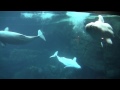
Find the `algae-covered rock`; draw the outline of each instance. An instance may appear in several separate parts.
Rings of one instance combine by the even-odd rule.
[[[35,66],[30,66],[32,67],[28,67],[16,73],[13,77],[13,79],[36,79],[41,78],[41,79],[45,77],[42,75],[42,68],[39,68]]]

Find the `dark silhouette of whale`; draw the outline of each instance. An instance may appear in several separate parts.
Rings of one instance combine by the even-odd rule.
[[[7,44],[11,44],[16,45],[25,44],[30,42],[34,40],[34,39],[41,38],[45,41],[46,41],[46,40],[40,29],[38,31],[38,35],[36,36],[29,36],[25,35],[15,32],[9,31],[9,29],[7,26],[4,30],[0,31],[0,43],[3,47],[4,46]]]

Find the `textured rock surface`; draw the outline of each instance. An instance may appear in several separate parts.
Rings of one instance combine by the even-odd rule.
[[[60,63],[54,58],[53,60],[49,59],[49,55],[48,57],[46,50],[45,53],[44,52],[43,50],[42,52],[37,50],[23,49],[15,49],[11,51],[9,57],[4,58],[1,60],[5,62],[9,62],[8,66],[9,65],[10,65],[13,72],[11,73],[14,73],[13,76],[9,77],[15,79],[15,78],[18,79],[39,79],[37,78],[44,79],[48,79],[46,78],[51,79],[49,78],[53,79],[57,79],[60,78],[58,79],[65,78],[63,79],[72,78],[75,76],[72,76],[74,71],[76,70],[72,69],[64,69],[64,65],[63,65]],[[4,78],[1,73],[1,76],[0,77]],[[46,54],[44,57],[43,53],[44,54]],[[14,66],[11,66],[12,65]]]
[[[120,43],[120,38],[119,40],[120,32],[120,17],[118,16],[113,16],[115,15],[111,16],[110,15],[106,16],[103,16],[103,17],[105,21],[106,22],[110,24],[113,28],[113,30],[115,34],[115,38],[112,38],[113,42],[113,45],[109,46],[104,46],[104,48],[101,47],[99,42],[93,40],[89,35],[85,35],[81,37],[81,40],[79,40],[79,44],[74,40],[71,42],[75,42],[73,43],[72,43],[74,47],[74,49],[78,55],[78,57],[82,58],[80,62],[96,71],[104,73],[106,76],[106,78],[120,78],[119,76],[120,74],[120,47],[119,49]],[[91,16],[87,18],[85,24],[86,24],[93,21],[93,22],[97,20],[98,19],[97,16]]]

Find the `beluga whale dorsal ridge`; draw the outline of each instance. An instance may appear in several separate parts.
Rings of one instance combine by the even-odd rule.
[[[63,68],[70,67],[80,69],[81,69],[81,67],[76,61],[77,58],[75,56],[73,59],[65,58],[67,57],[62,57],[58,56],[58,51],[57,51],[52,55],[51,54],[50,58],[57,57],[58,61],[65,65],[65,67]]]
[[[25,44],[30,42],[34,40],[35,39],[40,38],[44,40],[45,42],[46,40],[41,30],[39,28],[38,33],[36,36],[29,36],[19,33],[10,31],[9,28],[10,27],[6,27],[5,29],[0,31],[0,43],[3,47],[4,46],[7,44],[11,44],[16,45]]]
[[[3,30],[8,31],[9,31],[9,27],[7,27]]]

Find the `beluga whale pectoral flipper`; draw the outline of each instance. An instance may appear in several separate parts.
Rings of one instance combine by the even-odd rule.
[[[81,67],[76,61],[77,58],[75,56],[73,59],[65,58],[67,57],[62,57],[58,56],[58,51],[57,51],[52,55],[51,54],[50,58],[55,57],[57,57],[58,61],[64,64],[66,66],[64,68],[70,67],[80,69]]]
[[[38,31],[38,35],[34,36],[28,36],[20,33],[14,32],[13,33],[10,29],[9,31],[9,27],[4,28],[6,29],[0,31],[0,43],[3,47],[4,46],[7,44],[11,44],[16,45],[25,44],[30,42],[34,40],[35,39],[40,38],[44,40],[45,42],[46,40],[40,29]]]

